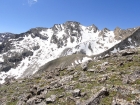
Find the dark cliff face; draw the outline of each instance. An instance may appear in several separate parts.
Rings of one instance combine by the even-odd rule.
[[[98,30],[98,26],[97,28],[93,23],[89,28],[89,30],[93,30],[95,34]]]
[[[71,21],[68,21],[63,24],[55,24],[52,28],[53,32],[54,32],[51,38],[51,43],[53,43],[57,44],[58,48],[62,48],[62,47],[67,45],[68,39],[69,37],[72,44],[74,41],[80,42],[80,40],[82,36],[81,32],[82,30],[80,26],[80,23]],[[63,29],[63,33],[64,32],[62,37],[60,38],[58,34],[58,32],[62,31]],[[76,37],[76,41],[75,39]]]
[[[43,28],[39,27],[37,28],[33,28],[31,29],[25,33],[26,35],[33,34],[31,35],[32,37],[33,38],[38,37],[43,40],[47,40],[49,38],[46,36],[42,36],[44,35],[40,34],[41,31],[45,31],[49,28]]]
[[[105,28],[102,30],[101,31],[99,34],[99,36],[105,37],[105,33],[106,33],[111,30],[108,30],[110,29]]]
[[[3,56],[4,61],[2,62],[0,62],[0,71],[5,71],[6,72],[10,70],[12,68],[16,67],[20,62],[21,61],[26,57],[32,56],[33,54],[33,52],[28,50],[26,50],[20,53],[16,53],[18,52],[13,53],[12,56],[8,56],[8,55]]]

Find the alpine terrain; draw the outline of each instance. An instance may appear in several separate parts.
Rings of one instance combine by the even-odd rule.
[[[88,26],[84,26],[78,22],[72,21],[68,21],[62,24],[56,24],[50,28],[45,28],[41,27],[33,28],[24,33],[19,34],[7,33],[0,33],[0,105],[140,105],[140,38],[140,27],[130,28],[125,30],[117,27],[112,31],[106,28],[100,30],[94,25]]]

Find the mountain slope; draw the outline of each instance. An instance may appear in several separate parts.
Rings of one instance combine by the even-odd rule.
[[[106,28],[102,30],[98,30],[98,28],[94,25],[86,27],[77,22],[69,21],[63,24],[57,24],[55,25],[51,28],[44,28],[40,27],[31,29],[27,32],[15,35],[14,35],[8,39],[1,41],[0,48],[0,73],[1,83],[3,83],[5,78],[7,77],[14,76],[15,78],[24,77],[25,75],[22,75],[26,73],[26,75],[31,75],[38,71],[40,67],[47,63],[48,62],[57,58],[65,56],[74,54],[75,53],[79,53],[87,55],[94,55],[102,53],[121,41],[122,37],[122,35],[125,39],[125,37],[131,35],[132,32],[135,31],[135,28],[127,30],[116,29],[114,32]],[[123,33],[126,33],[126,36],[124,36],[123,35]]]
[[[98,57],[104,57],[108,55],[111,55],[118,52],[119,51],[132,48],[137,49],[137,47],[140,47],[140,27],[138,27],[132,34],[123,40],[119,43],[115,45],[111,48],[107,50],[100,54],[96,55]]]
[[[70,69],[67,68],[63,69],[58,68],[52,70],[54,71],[49,70],[45,70],[38,73],[36,75],[30,76],[20,79],[15,80],[14,78],[6,79],[6,82],[0,86],[0,104],[3,105],[59,105],[139,105],[140,103],[140,49],[138,48],[136,52],[130,55],[122,56],[120,51],[117,52],[115,57],[111,56],[110,57],[98,60],[94,60],[87,63],[87,68],[83,70],[82,68],[82,64],[78,64],[78,65]],[[56,64],[52,62],[67,60],[63,57],[55,60],[50,63],[54,65]],[[69,55],[68,58],[72,58],[73,55]]]

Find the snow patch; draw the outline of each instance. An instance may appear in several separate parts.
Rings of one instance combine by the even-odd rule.
[[[118,48],[118,49],[114,48],[114,50],[110,52],[115,53],[116,53],[121,50]]]
[[[80,64],[76,61],[78,60],[75,60],[75,64]]]
[[[2,56],[0,56],[0,62],[4,62],[4,58],[3,60]]]
[[[131,44],[132,42],[131,43],[132,39],[130,38],[128,38],[128,40]]]
[[[92,59],[88,57],[84,57],[82,60],[82,63],[85,62],[92,60]]]

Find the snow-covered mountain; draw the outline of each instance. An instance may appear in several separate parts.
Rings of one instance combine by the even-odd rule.
[[[119,52],[120,50],[131,49],[138,50],[135,48],[140,47],[140,27],[137,27],[133,33],[129,36],[127,37],[119,43],[115,45],[111,48],[97,55],[98,59],[100,56],[101,58],[106,56],[109,55],[113,55],[115,52],[115,54]]]
[[[119,28],[117,28],[113,31],[108,30],[110,29],[104,28],[103,30],[99,30],[95,25],[88,26],[88,27],[84,26],[77,22],[69,21],[63,24],[56,24],[51,28],[42,28],[40,27],[31,29],[28,31],[24,33],[11,35],[10,37],[6,38],[0,34],[0,80],[1,78],[0,83],[3,83],[5,78],[8,76],[8,77],[13,76],[16,78],[23,77],[29,75],[31,75],[38,71],[38,69],[46,63],[57,58],[64,56],[71,55],[75,53],[81,53],[87,55],[94,55],[102,53],[120,42],[124,39],[129,36],[134,32],[135,32],[136,28],[129,29],[127,30],[123,30]]]
[[[2,42],[9,39],[15,35],[11,33],[6,32],[8,33],[0,33],[0,44],[2,44]]]

